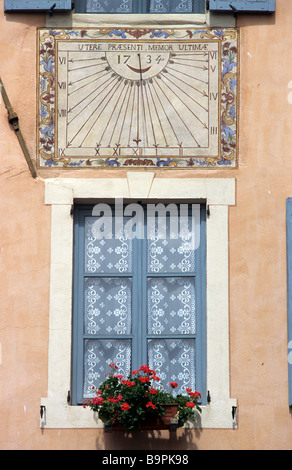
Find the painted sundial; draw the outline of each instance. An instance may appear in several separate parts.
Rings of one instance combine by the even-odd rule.
[[[235,29],[217,30],[210,29],[202,30],[141,30],[109,29],[39,30],[38,142],[39,166],[44,167],[82,168],[87,167],[109,168],[138,167],[203,168],[235,167],[237,163],[237,49],[237,33]]]

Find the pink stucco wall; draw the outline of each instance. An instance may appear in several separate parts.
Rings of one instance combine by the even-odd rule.
[[[240,29],[240,103],[239,166],[236,170],[217,172],[194,171],[194,177],[236,177],[236,205],[230,208],[230,371],[231,397],[238,398],[238,430],[214,430],[178,431],[176,435],[169,438],[168,431],[153,437],[144,434],[131,438],[108,435],[96,430],[41,430],[39,424],[40,399],[47,394],[50,258],[50,207],[44,205],[44,178],[65,175],[60,171],[40,169],[36,180],[31,177],[16,137],[7,120],[7,113],[2,101],[0,105],[0,448],[20,450],[37,449],[190,449],[292,449],[292,418],[288,405],[287,352],[286,263],[285,199],[292,196],[291,182],[292,166],[292,108],[288,101],[288,84],[291,80],[292,47],[291,38],[292,4],[284,0],[277,0],[277,15],[239,16],[237,25]],[[36,153],[36,27],[45,25],[44,15],[20,14],[4,15],[2,0],[0,4],[0,73],[13,107],[18,114],[22,131],[34,161]],[[101,177],[100,171],[79,170],[78,177]],[[158,169],[158,177],[175,175]],[[103,171],[101,176],[116,177],[110,170]],[[66,176],[77,177],[75,170],[66,170]],[[178,171],[175,176],[190,176],[189,172]]]

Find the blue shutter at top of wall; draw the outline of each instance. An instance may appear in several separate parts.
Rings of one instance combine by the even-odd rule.
[[[287,324],[288,334],[288,375],[289,397],[289,406],[292,407],[292,198],[288,198],[286,202],[286,210],[287,248],[287,316],[288,326]]]
[[[209,0],[209,7],[210,11],[228,11],[233,12],[231,11],[246,12],[275,12],[275,0]]]
[[[60,10],[72,10],[72,0],[40,0],[36,1],[32,0],[4,0],[4,11],[22,11],[26,10],[35,11],[39,10],[42,11],[47,11],[51,9]]]

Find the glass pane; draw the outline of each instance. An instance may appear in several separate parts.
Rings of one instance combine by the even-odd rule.
[[[95,223],[101,219],[97,217],[85,217],[85,273],[106,273],[110,274],[119,273],[130,273],[132,270],[132,239],[126,239],[124,232],[115,234],[113,229],[112,238],[100,238],[95,231]],[[114,224],[112,228],[114,229]]]
[[[132,0],[87,0],[86,5],[86,12],[89,13],[132,13],[133,11],[132,4]]]
[[[192,11],[192,0],[151,0],[150,3],[150,12],[153,13],[191,13]]]
[[[148,272],[153,273],[170,273],[175,272],[180,273],[195,272],[195,257],[196,249],[199,245],[200,239],[199,225],[200,221],[198,212],[194,212],[194,217],[189,217],[185,219],[181,218],[174,213],[167,217],[163,218],[159,213],[157,218],[149,217],[147,231],[148,247],[147,258]]]
[[[195,355],[195,339],[150,339],[148,342],[148,360],[150,368],[154,369],[157,375],[160,377],[162,385],[169,390],[169,382],[174,381],[178,383],[178,387],[174,390],[176,394],[185,393],[185,389],[189,386],[192,390],[196,389]]]
[[[131,279],[125,278],[85,278],[85,305],[84,328],[85,334],[102,335],[125,334],[131,334],[131,287],[132,283]]]
[[[196,329],[195,320],[195,280],[192,278],[150,278],[147,285],[148,291],[147,290],[148,304],[147,308],[148,316],[148,334],[156,335],[167,334],[194,334]]]
[[[96,395],[92,390],[92,386],[98,387],[105,378],[103,375],[109,373],[109,364],[114,363],[118,366],[117,374],[121,374],[127,377],[131,370],[131,340],[86,340],[84,348],[84,397],[85,399]]]

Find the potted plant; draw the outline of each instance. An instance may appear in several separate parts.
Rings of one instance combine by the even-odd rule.
[[[142,429],[168,429],[174,417],[176,420],[176,427],[182,427],[188,419],[194,419],[196,410],[202,412],[199,405],[201,394],[188,388],[186,389],[187,395],[178,394],[174,396],[173,392],[169,392],[160,384],[160,380],[154,370],[145,365],[142,366],[137,370],[132,371],[127,378],[117,373],[117,366],[114,364],[110,364],[111,370],[97,390],[94,386],[96,397],[84,399],[83,406],[97,412],[100,420],[105,423],[110,423],[115,429],[125,429],[131,431]],[[175,382],[170,382],[171,389],[175,389],[179,385]]]

